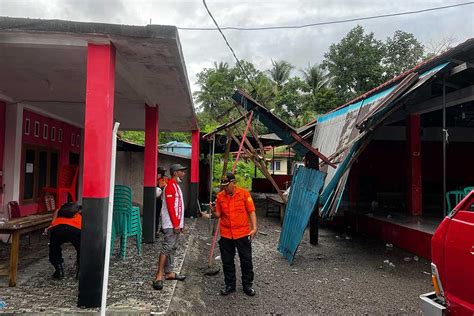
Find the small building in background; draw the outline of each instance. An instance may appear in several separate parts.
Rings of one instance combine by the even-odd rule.
[[[191,157],[192,147],[191,145],[183,142],[173,141],[172,141],[162,145],[159,145],[159,150],[177,154],[190,158]]]

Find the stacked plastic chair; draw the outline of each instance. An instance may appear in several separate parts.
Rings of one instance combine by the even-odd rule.
[[[453,208],[463,199],[465,195],[463,190],[452,190],[454,191],[450,191],[446,192],[446,200],[447,204],[448,212],[451,212]],[[451,202],[454,198],[454,206],[453,205]]]
[[[474,190],[474,186],[467,186],[469,187],[465,187],[464,190],[464,194],[467,196],[470,192]]]
[[[140,208],[132,205],[132,191],[130,187],[123,185],[115,185],[113,212],[113,220],[111,242],[111,257],[113,254],[116,237],[120,237],[120,257],[125,260],[126,254],[127,238],[135,236],[138,254],[141,255],[142,227],[140,217]]]

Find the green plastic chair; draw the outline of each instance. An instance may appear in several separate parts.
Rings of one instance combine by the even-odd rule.
[[[451,202],[451,197],[454,197],[454,206],[456,206],[465,196],[465,194],[463,190],[455,190],[451,191],[448,191],[446,194],[446,200],[449,213],[453,208]]]
[[[474,190],[474,186],[469,186],[464,188],[464,193],[466,197],[470,192]]]
[[[120,257],[125,260],[126,254],[127,238],[135,236],[136,240],[136,245],[139,255],[141,255],[142,245],[141,246],[142,234],[142,227],[140,219],[140,212],[139,207],[134,207],[132,204],[132,191],[130,187],[123,185],[115,185],[113,212],[113,218],[111,242],[111,257],[113,254],[116,237],[120,237]]]

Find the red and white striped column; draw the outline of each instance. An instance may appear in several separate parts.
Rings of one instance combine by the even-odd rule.
[[[80,269],[79,282],[78,306],[90,308],[101,306],[104,265],[105,259],[107,220],[110,186],[112,138],[114,103],[115,64],[115,49],[111,44],[105,45],[89,44],[87,56],[87,71],[85,117],[84,140],[83,195],[83,200]]]

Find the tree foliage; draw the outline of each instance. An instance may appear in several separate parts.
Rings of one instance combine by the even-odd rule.
[[[408,33],[397,29],[392,38],[388,37],[385,44],[385,52],[383,60],[383,63],[385,67],[385,79],[390,79],[403,72],[412,68],[424,59],[424,47],[415,37],[412,33]]]
[[[413,34],[398,30],[394,33],[393,37],[388,37],[385,42],[376,39],[373,33],[366,34],[362,26],[355,26],[338,44],[332,44],[326,54],[322,65],[329,73],[332,79],[333,87],[336,91],[339,98],[345,101],[347,101],[375,87],[401,73],[411,68],[423,60],[424,53],[424,49],[422,44],[415,38]]]
[[[384,52],[383,43],[375,38],[374,33],[365,34],[362,26],[357,26],[350,31],[338,44],[332,44],[326,54],[322,65],[330,73],[333,78],[334,87],[341,98],[347,100],[365,92],[382,83],[384,79],[383,74],[382,60]]]
[[[191,134],[183,132],[159,132],[159,138],[158,143],[163,144],[167,143],[171,141],[175,141],[187,143],[191,143]],[[129,142],[144,146],[145,142],[145,133],[142,131],[120,131],[119,133],[121,138]]]
[[[298,127],[312,120],[318,115],[322,114],[377,86],[387,80],[411,68],[422,60],[424,48],[411,33],[397,31],[384,42],[375,38],[374,33],[366,33],[362,26],[355,26],[340,42],[331,45],[322,64],[310,64],[298,73],[293,72],[294,66],[284,60],[271,60],[272,65],[270,69],[263,70],[246,61],[239,62],[245,70],[245,74],[238,65],[230,65],[224,62],[216,62],[212,68],[205,68],[197,76],[200,89],[194,95],[198,110],[198,119],[202,131],[211,131],[217,126],[239,116],[234,109],[234,102],[230,99],[236,87],[243,89],[277,116],[294,127]],[[264,126],[256,125],[260,131],[264,131]]]

